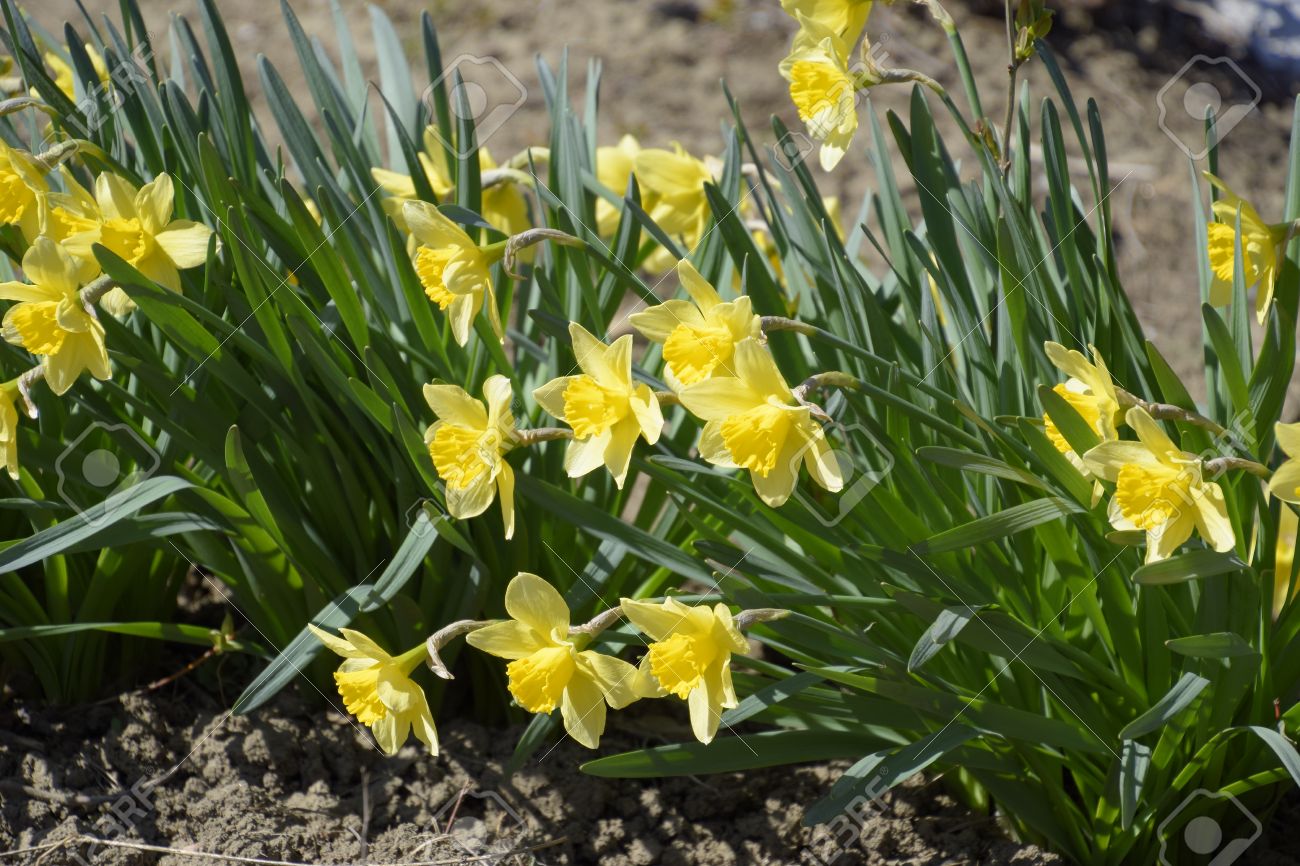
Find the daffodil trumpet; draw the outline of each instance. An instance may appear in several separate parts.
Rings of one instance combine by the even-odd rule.
[[[585,247],[587,242],[572,235],[555,229],[545,228],[533,228],[511,236],[504,244],[503,267],[507,275],[516,280],[523,280],[524,276],[517,271],[516,264],[519,253],[523,250],[546,241],[551,241],[564,246]]]

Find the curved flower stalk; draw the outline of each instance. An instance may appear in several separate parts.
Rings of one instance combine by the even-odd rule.
[[[672,694],[688,703],[693,733],[700,742],[708,744],[715,736],[723,709],[735,708],[738,704],[731,674],[731,656],[748,652],[748,644],[725,604],[719,603],[711,607],[686,605],[672,597],[658,603],[624,598],[619,605],[630,622],[652,639],[641,665],[642,672],[665,694]]]
[[[1279,423],[1274,427],[1277,444],[1287,457],[1272,474],[1269,483],[1269,490],[1272,495],[1287,503],[1300,504],[1300,423],[1287,424]]]
[[[743,294],[733,302],[724,302],[715,288],[703,278],[689,261],[683,260],[677,264],[678,279],[692,300],[672,299],[629,316],[629,321],[646,339],[664,345],[665,376],[672,386],[695,384],[717,374],[736,375],[731,366],[736,344],[746,339],[762,339],[761,320],[753,311],[751,299]]]
[[[500,255],[501,249],[492,254],[479,247],[462,228],[442,214],[434,205],[420,201],[408,201],[403,206],[404,218],[417,244],[413,258],[415,270],[426,295],[448,315],[454,339],[461,346],[467,345],[473,320],[483,308],[487,307],[489,323],[498,338],[504,338],[504,333],[492,285],[490,267]]]
[[[446,505],[453,518],[472,518],[484,512],[498,495],[507,541],[514,533],[514,474],[504,455],[519,442],[511,407],[513,395],[508,377],[494,374],[484,384],[482,401],[476,400],[458,386],[447,384],[429,384],[424,387],[424,397],[438,420],[426,430],[425,440],[436,471],[446,485]]]
[[[558,591],[539,576],[521,571],[506,588],[505,607],[511,619],[490,624],[469,633],[465,640],[475,648],[509,661],[507,668],[508,688],[517,703],[530,713],[550,714],[558,705],[568,734],[585,747],[596,749],[606,724],[606,707],[619,709],[652,694],[632,664],[585,648],[591,642],[591,635],[570,629],[570,611]]]
[[[16,405],[20,395],[17,380],[0,383],[0,465],[3,465],[10,477],[15,480],[19,479],[18,448],[17,438],[18,416]]]
[[[212,229],[192,220],[174,219],[174,186],[170,175],[163,174],[138,189],[128,181],[110,173],[103,173],[96,178],[94,195],[99,214],[82,211],[92,222],[91,227],[65,236],[63,247],[98,272],[99,268],[92,247],[99,244],[109,249],[151,280],[173,291],[181,291],[179,271],[205,264]],[[112,315],[126,315],[136,306],[119,287],[101,298],[101,306]]]
[[[412,732],[436,756],[439,750],[436,728],[424,692],[409,676],[428,656],[423,643],[397,656],[391,656],[371,639],[359,631],[342,628],[338,637],[310,624],[311,633],[332,651],[345,659],[333,676],[346,710],[370,728],[381,749],[389,756],[395,755]]]
[[[1257,286],[1256,305],[1257,320],[1262,324],[1267,315],[1280,269],[1280,263],[1290,232],[1289,224],[1266,224],[1254,207],[1236,194],[1221,179],[1205,171],[1205,176],[1222,194],[1213,205],[1213,211],[1218,221],[1207,225],[1207,240],[1210,264],[1214,276],[1210,290],[1210,303],[1217,308],[1231,303],[1236,260],[1236,235],[1237,215],[1240,208],[1241,244],[1244,259],[1242,268],[1247,288]]]
[[[1056,385],[1052,390],[1063,398],[1084,420],[1103,442],[1118,440],[1118,427],[1123,422],[1124,416],[1113,380],[1103,359],[1095,347],[1089,346],[1094,362],[1090,362],[1079,352],[1050,341],[1044,344],[1045,351],[1052,364],[1069,376],[1066,382]],[[1067,457],[1074,466],[1086,475],[1090,473],[1084,462],[1075,452],[1049,416],[1044,414],[1045,433],[1056,449]]]
[[[29,243],[39,235],[40,225],[38,196],[48,191],[48,184],[39,165],[31,154],[8,146],[4,141],[0,139],[0,224],[18,226]]]
[[[1127,411],[1126,421],[1138,435],[1138,441],[1114,441],[1101,443],[1082,456],[1090,472],[1116,485],[1109,507],[1110,522],[1115,529],[1127,531],[1141,530],[1146,533],[1146,563],[1156,562],[1167,558],[1197,531],[1215,551],[1229,551],[1235,546],[1235,536],[1222,490],[1218,484],[1204,479],[1202,462],[1198,456],[1179,449],[1154,419],[1140,406]]]
[[[797,482],[799,464],[806,466],[814,481],[831,492],[837,492],[844,486],[840,470],[820,425],[812,418],[813,408],[797,400],[765,347],[751,338],[736,345],[733,359],[736,376],[718,376],[684,388],[679,396],[683,406],[706,422],[698,445],[701,456],[714,465],[747,468],[759,497],[772,508],[781,505],[789,498]]]
[[[2,332],[4,339],[40,357],[44,377],[55,394],[64,395],[84,370],[102,381],[111,375],[103,327],[79,293],[79,288],[93,275],[91,268],[48,238],[38,238],[22,259],[22,270],[33,283],[11,282],[0,283],[0,299],[19,302],[5,312]]]
[[[607,346],[577,323],[570,323],[569,332],[581,374],[556,378],[535,390],[533,396],[547,412],[570,426],[574,437],[567,447],[564,464],[569,477],[578,478],[604,464],[621,490],[625,481],[633,449],[639,435],[651,446],[657,442],[664,423],[659,403],[648,385],[634,383],[632,376],[633,336],[626,334]]]
[[[710,212],[703,186],[714,179],[714,170],[710,164],[691,155],[679,144],[674,143],[673,150],[655,149],[641,149],[635,157],[635,173],[643,188],[653,194],[655,204],[649,212],[652,218],[667,234],[679,238],[687,249],[695,249],[703,236]],[[655,273],[663,272],[673,265],[674,260],[667,250],[658,249],[646,260],[645,267]]]
[[[508,235],[519,233],[529,227],[527,202],[521,190],[513,182],[488,185],[482,191],[482,216],[488,224]],[[451,196],[456,192],[437,125],[428,125],[422,136],[423,150],[417,155],[430,187],[440,201]],[[410,175],[376,167],[371,169],[372,178],[388,195],[382,202],[383,209],[401,230],[409,231],[404,209],[405,202],[418,200],[414,183]],[[499,168],[486,147],[479,147],[479,171],[485,174]]]

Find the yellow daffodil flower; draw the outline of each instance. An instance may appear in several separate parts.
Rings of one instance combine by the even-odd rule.
[[[38,236],[40,229],[40,220],[38,196],[48,191],[48,185],[43,175],[30,154],[10,147],[0,139],[0,224],[18,225],[28,243]]]
[[[51,73],[55,84],[70,100],[76,101],[75,76],[72,65],[56,52],[45,52],[43,57]],[[87,43],[84,48],[92,64],[100,84],[107,84],[110,79],[108,68],[102,55],[91,45]]]
[[[816,23],[821,30],[833,33],[842,39],[846,45],[851,46],[863,32],[872,6],[872,0],[781,0],[782,9],[791,17],[797,20],[806,19]]]
[[[646,695],[637,691],[638,677],[636,668],[627,662],[584,648],[591,639],[586,634],[570,634],[570,612],[559,592],[541,577],[521,571],[507,586],[504,605],[511,619],[491,624],[466,635],[469,644],[494,656],[510,660],[507,666],[508,688],[517,703],[530,713],[548,714],[559,706],[568,734],[586,748],[596,748],[606,726],[606,705],[617,710]]]
[[[761,318],[754,314],[750,297],[743,295],[730,302],[723,302],[717,290],[703,278],[689,261],[683,260],[677,264],[678,279],[692,300],[673,299],[630,316],[629,321],[647,340],[663,344],[663,355],[670,384],[691,385],[715,375],[736,375],[731,363],[736,344],[744,340],[762,338]]]
[[[811,416],[811,409],[797,402],[767,349],[756,340],[748,339],[736,344],[732,364],[736,376],[715,376],[682,389],[679,396],[684,407],[706,422],[698,445],[701,456],[715,465],[748,469],[758,495],[768,506],[779,507],[789,498],[797,482],[799,465],[803,464],[817,483],[833,493],[843,488],[842,474],[820,426]]]
[[[1197,531],[1214,550],[1222,552],[1234,548],[1235,538],[1221,486],[1203,478],[1200,458],[1179,448],[1142,407],[1132,407],[1126,414],[1126,422],[1138,435],[1138,442],[1117,440],[1101,443],[1083,455],[1083,461],[1092,473],[1116,485],[1109,507],[1110,523],[1120,531],[1146,531],[1146,562],[1156,562],[1168,557]]]
[[[577,323],[570,323],[569,332],[581,374],[556,378],[535,390],[533,396],[545,411],[572,427],[574,436],[566,449],[565,468],[570,478],[581,477],[604,464],[621,490],[627,474],[634,445],[639,435],[651,446],[657,442],[664,424],[659,402],[648,385],[635,383],[631,377],[633,337],[626,334],[607,346]]]
[[[620,601],[623,612],[634,625],[652,639],[643,663],[657,685],[664,690],[688,702],[693,732],[700,742],[709,744],[716,734],[722,710],[737,707],[737,698],[731,677],[731,656],[736,653],[744,654],[748,648],[747,641],[737,628],[728,607],[720,602],[712,608],[701,606],[688,606],[673,598],[657,603],[624,598]]]
[[[1044,346],[1048,359],[1059,369],[1070,377],[1066,382],[1057,385],[1052,389],[1065,400],[1104,442],[1118,439],[1118,428],[1124,417],[1112,378],[1101,355],[1094,347],[1090,347],[1095,362],[1091,363],[1079,352],[1049,341]],[[1082,471],[1087,469],[1049,416],[1043,415],[1046,435],[1058,451],[1067,456],[1074,465]]]
[[[1208,224],[1208,250],[1213,279],[1210,291],[1210,303],[1214,306],[1225,306],[1231,302],[1235,268],[1236,226],[1239,207],[1242,234],[1241,245],[1244,257],[1243,272],[1247,288],[1256,287],[1256,310],[1258,320],[1262,325],[1271,303],[1289,228],[1287,224],[1267,224],[1250,204],[1235,194],[1222,180],[1207,172],[1204,176],[1222,193],[1212,208],[1218,221]]]
[[[636,159],[641,150],[639,142],[631,135],[623,135],[616,146],[603,146],[596,149],[596,173],[598,182],[620,198],[626,193],[629,179],[635,172]],[[622,210],[601,197],[596,199],[597,230],[603,236],[612,236],[617,229]],[[653,209],[653,193],[647,190],[641,190],[641,205],[649,214]]]
[[[16,406],[19,395],[17,380],[0,383],[0,464],[5,467],[10,477],[15,480],[19,479],[17,438],[18,420],[18,412]]]
[[[714,172],[708,163],[691,155],[679,144],[674,144],[674,150],[641,149],[634,160],[635,173],[643,191],[653,194],[654,205],[647,213],[669,235],[679,239],[689,252],[702,240],[710,211],[703,185],[714,179]],[[658,250],[645,264],[650,271],[659,272],[672,265],[673,259],[664,250]]]
[[[1269,490],[1272,495],[1285,502],[1300,504],[1300,423],[1287,424],[1279,423],[1275,425],[1275,435],[1278,445],[1288,458],[1278,468],[1269,479]]]
[[[111,374],[103,326],[80,298],[78,290],[86,281],[89,268],[49,238],[39,238],[23,257],[22,270],[31,283],[13,282],[0,283],[0,299],[18,301],[4,314],[3,338],[41,357],[47,383],[54,394],[63,395],[83,371],[89,371],[96,379],[107,379]]]
[[[310,631],[329,649],[345,659],[333,676],[346,710],[370,728],[382,750],[388,755],[395,755],[412,732],[436,757],[439,749],[436,729],[424,692],[409,676],[428,656],[423,643],[398,656],[391,656],[370,638],[358,631],[346,628],[340,629],[341,638],[309,624]]]
[[[98,221],[93,227],[70,235],[62,243],[69,252],[86,262],[94,262],[93,245],[102,245],[130,264],[142,274],[165,288],[179,292],[181,288],[179,271],[201,265],[206,261],[209,241],[213,233],[206,225],[190,220],[174,219],[174,186],[170,175],[163,174],[138,189],[128,181],[109,172],[98,175],[95,184],[95,199],[98,209]],[[114,315],[125,315],[135,306],[121,289],[113,289],[101,299],[101,306]]]
[[[434,205],[420,201],[409,201],[403,207],[404,218],[417,244],[413,258],[415,270],[427,296],[448,315],[454,339],[461,346],[466,346],[474,318],[486,305],[490,324],[499,338],[504,334],[489,271],[492,261],[461,227],[442,214]]]
[[[494,374],[484,384],[482,401],[476,400],[460,387],[446,384],[429,384],[424,387],[424,396],[438,420],[426,430],[425,441],[437,473],[445,483],[447,507],[452,516],[463,519],[475,517],[486,510],[495,496],[499,495],[506,539],[511,539],[514,529],[514,473],[504,456],[516,443],[515,422],[511,409],[512,393],[508,377]]]
[[[482,216],[488,224],[508,235],[518,234],[530,226],[526,198],[515,183],[498,183],[482,189]],[[423,150],[417,155],[431,189],[441,202],[445,200],[455,192],[443,145],[436,126],[430,125],[425,130],[422,138]],[[414,182],[409,175],[381,168],[371,168],[372,179],[389,195],[381,202],[384,210],[401,230],[409,231],[404,212],[405,202],[417,200]],[[479,147],[479,166],[481,172],[488,172],[498,167],[487,148]]]
[[[790,96],[811,137],[820,143],[819,161],[824,170],[831,171],[845,155],[858,126],[855,102],[858,83],[847,62],[848,48],[843,39],[814,20],[800,15],[800,37],[796,38],[790,54],[782,63],[781,72],[789,82]]]

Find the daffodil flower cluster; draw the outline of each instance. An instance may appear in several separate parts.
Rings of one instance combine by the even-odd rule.
[[[174,191],[171,176],[163,174],[138,188],[120,176],[105,172],[95,178],[93,194],[80,184],[65,165],[58,168],[58,184],[51,185],[50,174],[58,163],[75,152],[75,146],[64,143],[37,157],[0,142],[0,224],[17,226],[28,245],[20,263],[24,279],[0,283],[0,300],[15,302],[4,311],[0,334],[7,342],[25,349],[38,359],[38,365],[17,378],[0,384],[0,460],[13,478],[18,477],[16,400],[21,397],[34,417],[34,410],[25,388],[43,378],[54,394],[63,396],[84,372],[103,381],[111,376],[109,354],[95,304],[114,316],[128,315],[135,306],[125,293],[105,278],[93,251],[96,244],[112,251],[149,278],[172,291],[180,291],[179,271],[205,263],[213,231],[198,222],[174,219]]]
[[[761,322],[746,295],[726,302],[689,262],[681,261],[676,271],[691,301],[673,299],[633,315],[630,322],[645,338],[664,345],[665,377],[676,391],[663,395],[704,421],[698,453],[714,466],[747,469],[760,499],[772,507],[783,505],[795,489],[801,465],[823,488],[836,493],[844,484],[823,430],[810,405],[798,398],[780,372],[764,341]],[[511,409],[512,393],[507,378],[494,375],[485,385],[481,402],[456,385],[430,384],[424,394],[436,418],[425,436],[433,466],[446,487],[446,505],[452,517],[469,518],[481,514],[499,494],[507,539],[513,535],[513,471],[505,455],[519,446],[557,438],[569,439],[564,464],[568,477],[581,478],[603,466],[621,489],[638,439],[654,446],[665,426],[659,395],[633,377],[633,337],[628,334],[607,345],[575,322],[568,328],[578,370],[543,384],[531,395],[542,408],[569,429],[518,430]],[[413,232],[420,233],[422,222],[439,225],[449,239],[454,227],[431,206],[410,202],[404,207]]]
[[[699,742],[710,743],[718,730],[723,710],[739,705],[731,676],[732,656],[749,651],[743,625],[780,618],[786,611],[763,609],[734,616],[725,604],[689,606],[672,597],[662,601],[622,599],[620,605],[585,625],[573,626],[571,611],[556,588],[539,576],[524,571],[511,580],[504,594],[507,620],[456,623],[395,658],[358,631],[342,629],[340,638],[311,625],[316,638],[345,659],[334,677],[346,710],[371,729],[383,752],[394,755],[412,731],[436,756],[439,744],[424,693],[410,676],[423,660],[440,676],[451,679],[438,654],[446,641],[461,634],[476,649],[505,660],[507,687],[516,704],[529,713],[547,715],[559,709],[568,735],[587,748],[596,748],[606,727],[608,709],[621,709],[640,699],[674,696],[687,703],[692,730]],[[649,639],[639,666],[590,648],[599,633],[623,616]]]

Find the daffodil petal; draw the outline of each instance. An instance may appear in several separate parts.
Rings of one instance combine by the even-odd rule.
[[[524,623],[536,630],[539,634],[548,637],[555,633],[566,635],[570,624],[570,612],[561,595],[550,583],[538,576],[527,572],[521,572],[508,584],[505,595],[505,607],[508,614],[514,619]]]
[[[512,660],[524,658],[549,645],[540,641],[535,630],[524,622],[510,619],[483,627],[469,633],[466,637],[466,642],[477,649],[497,657]]]

